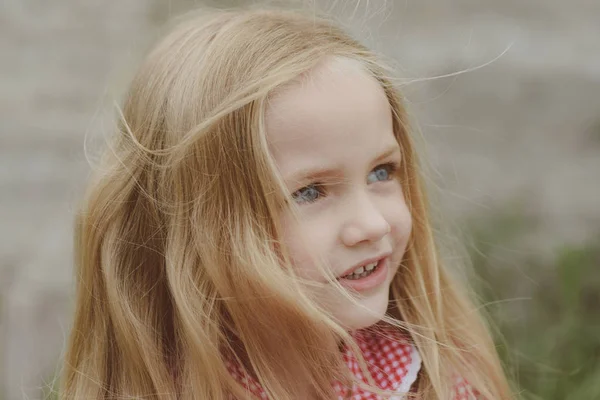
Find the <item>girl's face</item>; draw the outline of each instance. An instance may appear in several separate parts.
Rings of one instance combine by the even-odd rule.
[[[295,203],[300,219],[296,220],[290,210],[284,210],[279,221],[282,232],[281,241],[289,252],[298,276],[325,284],[314,286],[315,299],[349,330],[371,326],[383,317],[387,309],[390,284],[402,259],[411,230],[411,219],[396,172],[401,160],[400,148],[393,134],[391,109],[381,85],[352,61],[335,59],[322,63],[300,82],[284,89],[271,99],[266,118],[270,150],[289,191],[291,201]],[[318,265],[323,260],[330,273],[355,298],[358,305],[342,295]]]

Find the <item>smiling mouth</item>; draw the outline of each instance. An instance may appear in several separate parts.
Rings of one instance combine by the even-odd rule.
[[[365,265],[357,268],[351,273],[346,275],[337,279],[354,280],[358,280],[368,276],[372,274],[378,270],[381,264],[383,259]]]

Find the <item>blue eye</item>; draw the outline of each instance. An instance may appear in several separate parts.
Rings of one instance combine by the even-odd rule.
[[[298,190],[292,194],[292,198],[299,204],[304,203],[310,203],[315,201],[323,194],[322,190],[318,188],[316,184],[312,184]]]
[[[378,166],[368,175],[367,179],[367,183],[372,183],[391,180],[393,175],[397,169],[397,166],[393,163],[389,163],[387,164],[383,164]]]

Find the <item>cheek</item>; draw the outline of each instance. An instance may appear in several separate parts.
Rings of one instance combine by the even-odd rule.
[[[391,233],[395,244],[404,250],[412,232],[412,217],[410,212],[406,203],[402,201],[402,205],[398,208],[397,204],[393,209],[388,220],[391,227]]]
[[[326,224],[311,223],[310,221],[303,221],[297,222],[293,218],[284,216],[280,221],[281,243],[289,254],[295,271],[302,278],[313,280],[322,280],[323,274],[317,264],[319,257],[324,257],[328,254],[327,249],[329,241]],[[327,259],[322,259],[322,261],[327,261]]]

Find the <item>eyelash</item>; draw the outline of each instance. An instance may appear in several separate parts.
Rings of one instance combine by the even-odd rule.
[[[312,200],[308,200],[300,201],[299,204],[313,203],[320,199],[325,193],[323,184],[319,182],[316,182],[299,189],[291,195],[295,201],[298,197],[300,192],[309,188],[314,187],[318,192],[318,197]],[[369,174],[380,169],[385,169],[388,174],[389,179],[382,181],[376,181],[379,182],[385,182],[393,180],[398,170],[399,166],[397,162],[388,162],[379,165],[374,168]]]

